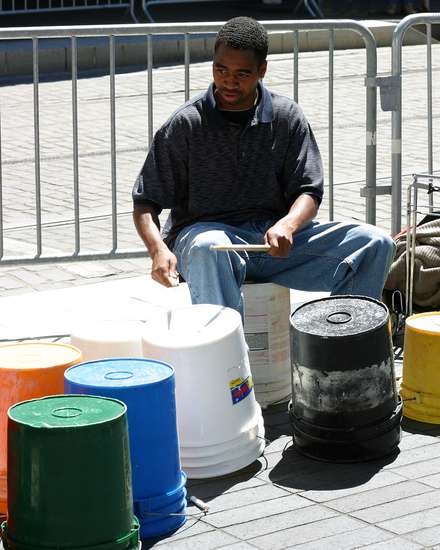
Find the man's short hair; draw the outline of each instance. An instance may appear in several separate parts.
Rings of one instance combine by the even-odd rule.
[[[224,24],[218,32],[215,43],[215,52],[221,44],[232,48],[243,50],[253,50],[255,54],[259,66],[266,60],[268,49],[268,34],[264,27],[259,22],[252,18],[248,17],[240,16],[231,19]]]

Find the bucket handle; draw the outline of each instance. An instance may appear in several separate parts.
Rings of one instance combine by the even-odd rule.
[[[337,311],[328,315],[326,318],[327,321],[332,324],[344,324],[349,322],[352,320],[352,316],[349,312],[343,311]]]

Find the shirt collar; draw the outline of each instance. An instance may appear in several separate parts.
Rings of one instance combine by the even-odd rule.
[[[273,114],[273,107],[271,95],[260,80],[258,85],[261,98],[258,104],[253,118],[250,125],[255,125],[259,123],[265,123],[272,122],[274,117]],[[216,103],[214,95],[214,83],[211,83],[204,97],[209,116],[214,118],[215,120],[224,119],[218,111],[216,107]]]

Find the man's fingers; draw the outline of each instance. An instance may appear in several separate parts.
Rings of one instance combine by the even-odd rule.
[[[157,269],[152,272],[152,279],[166,287],[172,287],[177,286],[179,282],[177,273],[173,276],[166,270],[161,269]]]

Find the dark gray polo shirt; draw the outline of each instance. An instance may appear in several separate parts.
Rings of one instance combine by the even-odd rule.
[[[290,99],[273,93],[260,84],[261,97],[252,119],[243,127],[227,120],[217,109],[211,84],[206,92],[182,105],[156,133],[152,145],[133,189],[134,205],[154,204],[159,214],[162,209],[171,209],[171,227],[166,241],[170,246],[182,227],[201,221],[214,221],[235,225],[254,220],[277,220],[285,215],[296,198],[303,193],[314,195],[320,204],[323,193],[323,172],[320,154],[311,129],[300,107]]]

